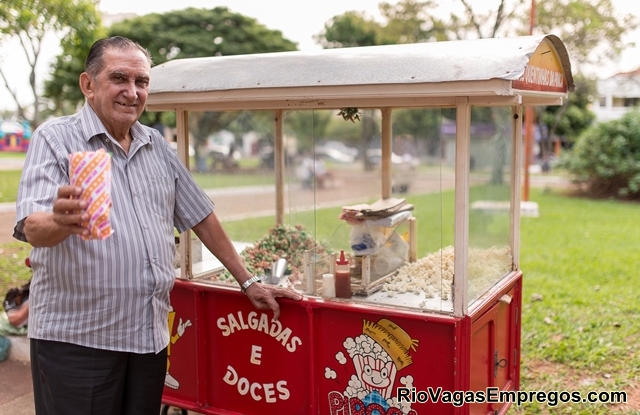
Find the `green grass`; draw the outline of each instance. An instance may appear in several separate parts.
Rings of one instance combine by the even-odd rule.
[[[8,152],[0,151],[0,159],[9,159],[7,158],[14,159],[25,159],[26,157],[26,152]]]
[[[4,301],[4,296],[10,288],[17,287],[25,283],[31,276],[31,270],[26,266],[24,261],[28,256],[31,248],[29,244],[18,242],[0,245],[0,300]]]
[[[637,387],[640,379],[640,354],[636,345],[640,340],[640,281],[637,276],[640,253],[640,210],[638,204],[571,198],[552,193],[542,194],[534,190],[531,199],[539,203],[541,218],[523,218],[521,240],[521,267],[524,273],[522,335],[522,390],[579,390],[585,393],[591,390],[624,390],[628,392]],[[509,412],[527,414],[549,413],[594,414],[625,413],[624,406],[615,407],[589,404],[562,404],[550,411],[545,405],[530,404]]]
[[[18,186],[22,170],[4,170],[0,172],[0,203],[14,202],[17,200]]]

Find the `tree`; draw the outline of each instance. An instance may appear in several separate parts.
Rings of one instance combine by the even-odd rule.
[[[367,18],[362,12],[350,11],[342,15],[335,16],[326,24],[323,32],[314,36],[314,40],[324,48],[329,49],[346,47],[371,46],[383,44],[382,33],[381,26],[371,18]]]
[[[475,38],[492,38],[500,36],[509,36],[520,35],[528,33],[528,20],[525,20],[525,15],[528,19],[529,6],[532,0],[493,0],[497,7],[486,12],[482,13],[477,12],[473,7],[470,0],[460,0],[460,3],[463,7],[464,12],[461,16],[453,13],[449,17],[449,23],[447,26],[447,31],[449,38],[461,40]]]
[[[189,8],[162,14],[155,13],[122,21],[109,27],[109,35],[123,35],[138,42],[149,50],[155,64],[160,64],[172,59],[214,56],[222,56],[296,50],[296,44],[283,37],[281,31],[268,29],[253,18],[229,11],[225,6],[212,9]]]
[[[313,37],[316,42],[326,48],[368,46],[403,43],[411,43],[436,40],[445,40],[445,26],[443,22],[427,13],[428,9],[436,6],[432,0],[423,2],[412,0],[404,0],[394,5],[386,2],[380,2],[379,8],[382,15],[385,20],[384,24],[377,22],[363,12],[351,11],[335,16],[326,23],[323,31]]]
[[[553,149],[551,147],[553,136],[561,137],[563,144],[571,146],[575,141],[582,131],[590,127],[595,119],[595,114],[589,109],[592,99],[596,92],[596,81],[579,73],[574,77],[575,89],[563,103],[561,106],[550,106],[542,108],[540,112],[539,119],[540,123],[546,127],[542,129],[541,140],[541,151],[543,156],[551,153]]]
[[[72,36],[68,37],[61,42],[62,53],[56,57],[56,61],[52,67],[52,77],[44,82],[44,96],[49,100],[50,105],[47,110],[50,115],[59,116],[75,112],[78,106],[84,103],[84,97],[78,83],[79,76],[84,70],[84,62],[93,43],[98,39],[106,36],[106,30],[101,25],[93,28],[95,30],[86,33],[81,36]]]
[[[585,184],[591,196],[600,197],[613,197],[640,200],[640,110],[635,110],[626,114],[620,119],[602,123],[586,130],[578,139],[572,152],[565,153],[560,165],[565,168],[575,176],[576,180]]]
[[[46,35],[56,35],[63,39],[63,42],[70,42],[87,37],[97,28],[101,25],[100,18],[93,1],[87,0],[3,0],[0,4],[0,42],[6,41],[10,38],[17,38],[27,59],[30,68],[29,75],[29,82],[33,96],[33,114],[31,118],[26,117],[26,109],[18,102],[16,90],[11,88],[2,69],[6,62],[0,62],[0,76],[15,102],[20,116],[29,120],[34,128],[40,123],[41,99],[36,71],[36,67],[40,57],[42,43]]]
[[[421,2],[413,0],[404,0],[394,4],[384,2],[380,3],[379,7],[381,14],[386,21],[385,25],[382,28],[383,36],[388,43],[414,43],[428,41],[436,41],[447,40],[445,25],[442,21],[429,14],[428,10],[433,9],[436,5],[434,1],[430,0]]]
[[[632,14],[616,16],[611,0],[545,0],[536,4],[537,15],[535,23],[536,31],[543,33],[553,33],[559,36],[567,47],[572,61],[572,65],[575,72],[584,72],[586,64],[598,65],[617,58],[627,45],[623,40],[623,36],[626,32],[631,31],[638,27],[638,22]]]

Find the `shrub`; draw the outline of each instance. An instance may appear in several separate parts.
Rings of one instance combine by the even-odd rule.
[[[576,181],[585,184],[590,195],[596,197],[614,197],[624,199],[640,199],[640,110],[635,110],[625,114],[621,119],[601,123],[585,131],[578,139],[572,151],[565,154],[560,165],[575,177]]]

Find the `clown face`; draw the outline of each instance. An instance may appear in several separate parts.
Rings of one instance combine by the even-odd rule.
[[[395,364],[388,359],[379,359],[369,355],[355,355],[353,359],[357,374],[366,389],[372,392],[376,391],[386,399],[390,397],[393,389],[393,385],[397,370]]]

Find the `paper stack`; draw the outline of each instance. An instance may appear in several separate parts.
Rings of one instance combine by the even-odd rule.
[[[407,214],[401,214],[404,212],[409,212],[415,208],[412,204],[408,204],[404,198],[400,199],[396,198],[388,198],[386,199],[380,199],[371,205],[367,204],[361,204],[349,206],[343,206],[340,218],[352,224],[361,223],[365,221],[391,217],[406,218]]]

